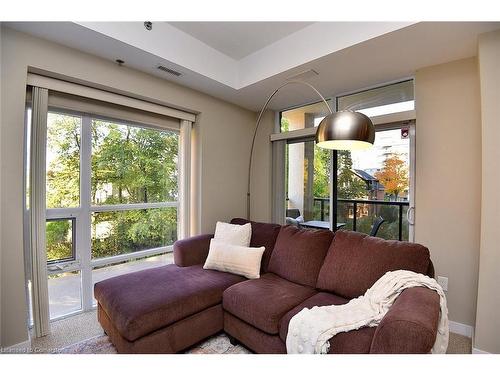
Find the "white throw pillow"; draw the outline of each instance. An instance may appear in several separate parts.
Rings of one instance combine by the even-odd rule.
[[[214,238],[218,241],[233,245],[248,247],[250,245],[251,235],[251,224],[249,223],[242,225],[232,224],[221,222],[217,222],[216,227]]]
[[[232,245],[212,239],[210,245],[209,253],[203,268],[227,272],[243,276],[249,279],[258,279],[260,276],[260,269],[262,256],[265,250],[265,247],[256,248]]]

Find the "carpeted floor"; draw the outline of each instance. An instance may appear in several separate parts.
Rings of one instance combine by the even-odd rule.
[[[105,334],[97,320],[97,314],[95,310],[52,322],[50,326],[50,334],[40,338],[32,338],[31,343],[31,348],[34,353],[47,353],[56,352],[64,348],[74,344],[83,342]]]
[[[223,333],[213,337],[198,345],[186,351],[185,354],[251,354],[251,352],[244,347],[239,345],[235,346],[230,343],[228,337]],[[116,354],[116,350],[107,336],[103,335],[75,344],[56,352],[60,354]],[[471,340],[467,337],[451,333],[447,354],[471,354]]]
[[[210,338],[202,343],[191,348],[184,353],[187,354],[250,354],[250,351],[239,345],[235,346],[230,343],[228,337],[224,334],[219,334]],[[81,343],[74,344],[57,352],[59,354],[116,354],[116,350],[107,336],[103,335],[85,341]]]
[[[32,339],[32,350],[36,353],[90,354],[112,354],[116,353],[114,346],[104,334],[102,329],[97,321],[96,312],[92,311],[87,313],[81,314],[51,323],[51,334],[42,338]],[[249,354],[250,352],[242,346],[235,346],[230,343],[228,337],[224,334],[219,334],[186,351],[187,354]],[[451,332],[447,354],[471,354],[471,339]]]

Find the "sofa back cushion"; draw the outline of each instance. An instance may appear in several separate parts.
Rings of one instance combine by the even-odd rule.
[[[320,230],[300,229],[292,225],[281,227],[269,265],[268,271],[276,274],[290,281],[307,286],[315,287],[320,269],[323,263],[326,254],[334,236],[333,232],[326,230]]]
[[[243,225],[250,222],[251,224],[252,230],[250,243],[250,247],[259,247],[264,246],[265,248],[261,263],[261,274],[267,272],[268,265],[273,251],[278,234],[282,226],[278,224],[263,223],[251,221],[241,218],[234,218],[231,220],[231,224],[236,224]]]
[[[380,239],[356,232],[340,230],[336,234],[329,249],[320,272],[316,286],[319,289],[335,293],[346,298],[355,298],[362,295],[381,277],[387,272],[403,269],[426,274],[430,263],[429,250],[424,246],[414,243]]]

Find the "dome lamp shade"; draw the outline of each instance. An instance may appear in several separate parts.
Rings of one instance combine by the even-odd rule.
[[[375,131],[374,126],[369,117],[359,112],[347,111],[341,111],[327,115],[320,123],[316,132],[316,145],[321,148],[339,150],[360,150],[369,148],[373,145],[375,137]]]

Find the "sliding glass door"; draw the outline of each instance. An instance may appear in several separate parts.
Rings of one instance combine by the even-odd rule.
[[[282,187],[274,192],[280,200],[285,199],[284,222],[306,228],[322,228],[354,230],[388,239],[413,240],[413,199],[415,128],[412,80],[336,97],[335,104],[337,110],[359,111],[371,117],[375,124],[376,135],[373,147],[360,151],[338,151],[336,159],[334,152],[316,147],[314,141],[315,128],[326,114],[324,103],[311,104],[283,111],[280,114],[279,132],[270,137],[275,143],[275,150],[284,153],[284,159],[275,153],[275,176],[284,175],[284,184],[274,184]],[[337,207],[335,218],[333,212],[335,203]],[[286,145],[280,146],[283,141]]]
[[[360,112],[377,120],[374,146],[366,150],[344,151],[339,152],[338,186],[337,191],[338,200],[337,221],[345,222],[345,228],[389,239],[402,240],[413,240],[413,223],[410,217],[413,206],[413,190],[411,185],[413,181],[415,128],[414,111],[414,90],[412,79],[401,82],[339,96],[336,99],[336,106],[339,111],[347,110]],[[408,114],[410,118],[402,120],[397,114]]]
[[[374,146],[370,149],[358,151],[339,151],[338,187],[337,194],[338,198],[337,222],[345,224],[343,228],[378,236],[386,239],[409,240],[409,225],[407,215],[410,204],[410,142],[409,125],[398,125],[394,129],[376,131]],[[373,226],[380,222],[378,229]]]

